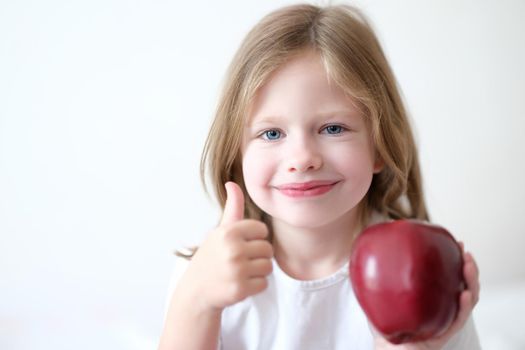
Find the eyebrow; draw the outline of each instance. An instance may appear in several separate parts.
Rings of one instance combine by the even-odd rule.
[[[283,117],[279,115],[269,115],[267,116],[252,118],[252,120],[246,125],[251,126],[259,124],[263,124],[267,123],[272,124],[279,123],[277,122],[282,121]]]
[[[361,114],[359,110],[334,110],[336,111],[319,112],[314,115],[317,118],[342,117],[340,116],[346,117],[352,119],[360,116]],[[252,126],[260,124],[275,124],[281,122],[284,116],[278,115],[269,115],[253,118],[246,126]]]
[[[344,117],[355,118],[360,116],[361,115],[361,111],[356,109],[354,110],[337,110],[333,111],[323,112],[317,114],[318,117],[326,117],[324,118],[331,117],[338,117],[342,116]]]

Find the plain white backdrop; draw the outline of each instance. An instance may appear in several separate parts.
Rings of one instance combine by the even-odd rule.
[[[0,1],[0,348],[7,350],[46,349],[154,349],[161,329],[166,294],[175,247],[200,242],[219,219],[219,207],[203,193],[199,178],[200,155],[227,66],[244,35],[265,13],[294,1],[209,1],[193,2],[159,1],[5,1]],[[525,342],[516,325],[523,324],[525,281],[523,216],[525,212],[524,161],[525,21],[525,2],[517,0],[477,1],[364,0],[348,2],[360,6],[372,21],[398,79],[409,110],[419,146],[428,205],[433,221],[445,226],[473,252],[481,268],[482,297],[475,314],[485,349],[519,349]]]

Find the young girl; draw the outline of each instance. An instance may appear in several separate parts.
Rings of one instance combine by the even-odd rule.
[[[369,324],[353,293],[348,274],[348,262],[353,240],[364,227],[385,220],[405,218],[429,219],[424,202],[416,147],[394,77],[372,29],[360,12],[349,6],[318,7],[310,5],[296,5],[280,9],[263,18],[247,35],[231,64],[222,96],[206,143],[201,165],[203,182],[208,168],[215,192],[223,209],[222,219],[199,248],[177,260],[165,323],[159,349],[470,349],[478,349],[480,344],[470,315],[479,295],[478,271],[472,256],[464,252],[464,272],[468,288],[460,296],[460,310],[453,324],[442,334],[428,341],[395,346],[385,341]]]

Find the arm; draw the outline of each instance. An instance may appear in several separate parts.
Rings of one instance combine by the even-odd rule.
[[[241,188],[234,183],[228,183],[227,190],[227,199],[221,224],[212,231],[193,257],[172,294],[158,350],[176,350],[181,349],[204,350],[216,350],[218,346],[222,309],[264,290],[267,286],[266,276],[271,273],[273,250],[271,245],[266,239],[269,230],[264,223],[253,220],[243,220],[244,200]]]
[[[185,293],[184,289],[178,288],[173,294],[167,315],[158,350],[190,349],[215,350],[218,348],[221,314],[221,310],[217,309],[206,309],[200,307],[200,302],[191,297],[196,293]]]

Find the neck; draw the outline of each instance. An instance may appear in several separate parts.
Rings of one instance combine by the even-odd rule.
[[[336,221],[319,227],[296,227],[274,218],[272,222],[274,252],[275,258],[282,270],[292,277],[301,280],[309,280],[325,277],[340,269],[343,264],[349,260],[353,240],[360,229],[359,224],[359,211],[354,209]]]

